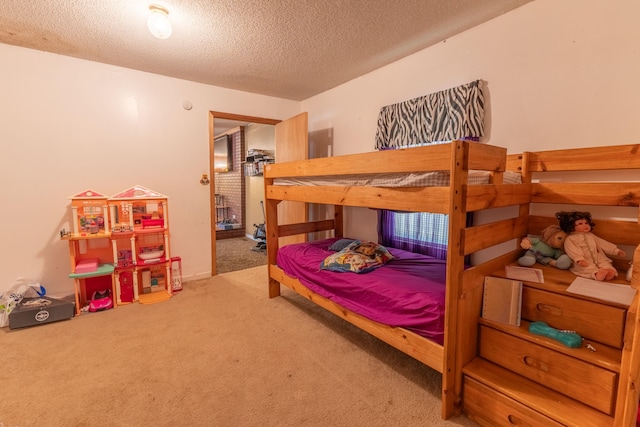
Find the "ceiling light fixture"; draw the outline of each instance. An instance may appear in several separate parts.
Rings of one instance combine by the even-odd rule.
[[[150,14],[147,21],[147,24],[150,31],[154,36],[160,39],[166,39],[171,36],[172,32],[171,23],[169,19],[169,11],[163,6],[153,4],[149,6]]]

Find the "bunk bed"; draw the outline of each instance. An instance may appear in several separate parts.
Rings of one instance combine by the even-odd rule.
[[[466,269],[465,257],[490,247],[527,234],[524,221],[509,219],[494,224],[466,227],[467,214],[482,210],[528,203],[529,193],[518,184],[503,184],[507,161],[506,148],[466,141],[454,141],[447,144],[383,151],[268,165],[264,171],[268,270],[270,298],[278,296],[282,284],[443,374],[442,401],[442,416],[446,418],[461,411],[461,362],[475,355],[476,333],[469,329],[475,323],[474,307],[480,307],[483,277],[497,268],[502,259],[497,259]],[[450,254],[442,266],[444,270],[444,312],[442,340],[434,340],[405,328],[387,325],[345,308],[328,297],[315,292],[298,279],[287,274],[278,263],[279,239],[288,236],[320,232],[330,230],[335,238],[343,238],[343,206],[351,206],[414,212],[431,212],[449,215],[449,242]],[[314,185],[312,192],[306,184],[276,182],[285,178],[310,178],[338,176],[352,178],[374,173],[387,174],[419,174],[446,173],[446,179],[433,186],[407,187],[350,184],[326,182]],[[295,224],[280,224],[278,220],[278,206],[283,200],[332,205],[334,217]],[[488,184],[469,184],[469,178],[483,172],[490,177]],[[494,231],[497,224],[501,231]]]
[[[594,171],[640,169],[640,145],[629,145],[559,150],[507,155],[505,148],[468,141],[454,141],[448,144],[349,155],[268,165],[264,170],[269,297],[279,296],[283,285],[432,368],[442,373],[442,418],[463,412],[485,425],[494,423],[477,416],[474,389],[470,387],[463,403],[463,390],[467,383],[475,382],[503,398],[533,411],[534,422],[540,414],[568,425],[596,425],[602,421],[605,425],[630,426],[635,415],[639,396],[635,386],[640,376],[640,329],[635,326],[640,320],[640,300],[637,294],[628,308],[613,307],[624,315],[618,330],[621,336],[618,347],[589,356],[579,356],[595,365],[604,365],[611,380],[610,408],[607,413],[538,385],[528,383],[515,374],[501,371],[478,355],[482,345],[479,332],[484,326],[481,318],[482,292],[485,275],[504,276],[504,265],[515,264],[522,251],[519,247],[520,239],[529,234],[536,234],[555,220],[553,215],[536,213],[545,204],[582,208],[627,206],[636,209],[636,221],[597,218],[599,236],[616,243],[636,247],[640,240],[640,227],[637,212],[640,196],[640,184],[605,180],[591,182]],[[344,206],[449,214],[448,256],[444,264],[444,295],[442,340],[424,336],[422,332],[379,322],[342,305],[298,273],[285,273],[279,241],[282,237],[299,235],[316,236],[330,232],[334,238],[317,242],[323,249],[344,236]],[[278,206],[283,200],[333,206],[333,217],[292,224],[279,223]],[[434,174],[446,175],[436,183],[405,184],[391,187],[369,179],[368,174]],[[566,289],[575,276],[570,272],[539,266],[545,271],[545,285],[526,284],[535,291],[536,286],[566,296]],[[484,210],[492,219],[467,226],[467,214],[482,214]],[[554,173],[583,173],[580,179],[558,180]],[[513,170],[523,177],[520,184],[504,178]],[[511,213],[496,219],[489,214],[498,207]],[[516,403],[519,394],[528,396],[542,393],[540,398]],[[640,288],[640,273],[636,268],[630,285]],[[614,260],[619,271],[626,269],[629,260]],[[465,265],[465,256],[479,255],[473,266]],[[474,182],[478,173],[489,176],[488,182]],[[304,180],[320,178],[311,191]],[[563,404],[550,404],[544,393],[548,393]],[[539,344],[540,340],[521,330],[520,334]],[[497,251],[492,248],[511,244],[513,249]],[[640,247],[628,255],[640,258]],[[347,182],[334,181],[335,177],[349,178]],[[523,308],[525,316],[536,317]],[[543,343],[557,351],[553,343]],[[511,425],[512,417],[504,425]]]

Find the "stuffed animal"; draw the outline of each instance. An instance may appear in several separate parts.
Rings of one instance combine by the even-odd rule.
[[[565,270],[571,268],[572,262],[568,255],[564,253],[563,246],[567,233],[562,230],[558,225],[551,225],[542,230],[540,238],[528,237],[523,238],[520,246],[528,251],[523,256],[518,259],[518,263],[522,266],[531,267],[537,262],[543,265],[550,265],[556,268]]]

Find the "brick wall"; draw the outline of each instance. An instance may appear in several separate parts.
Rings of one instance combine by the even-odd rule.
[[[233,166],[231,171],[223,173],[215,173],[216,194],[222,196],[225,208],[221,209],[217,209],[217,222],[221,221],[225,219],[233,221],[235,214],[235,222],[240,224],[240,228],[231,230],[222,230],[216,231],[216,239],[221,239],[244,236],[246,233],[245,208],[246,210],[245,184],[245,180],[243,163],[245,155],[244,127],[239,127],[240,130],[231,134],[232,138],[233,152]]]

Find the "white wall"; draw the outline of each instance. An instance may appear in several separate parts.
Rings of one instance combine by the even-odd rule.
[[[486,134],[482,141],[505,147],[512,153],[533,150],[640,143],[640,103],[636,100],[640,90],[640,26],[636,23],[640,12],[640,3],[636,0],[617,0],[610,2],[599,0],[536,0],[504,15],[395,63],[304,101],[302,111],[308,111],[310,132],[331,129],[336,155],[374,150],[377,115],[381,107],[479,79],[486,82],[485,90],[487,121]],[[354,237],[376,239],[375,214],[367,209],[348,209],[346,234]],[[362,218],[358,221],[348,220],[354,217]]]
[[[225,89],[38,51],[0,44],[0,202],[2,206],[0,225],[1,248],[0,291],[8,288],[18,276],[39,280],[52,296],[73,293],[73,282],[68,277],[70,267],[67,242],[60,241],[59,230],[70,226],[69,196],[89,188],[110,196],[137,183],[169,196],[169,212],[172,256],[181,256],[184,280],[211,275],[209,187],[199,184],[202,173],[208,173],[208,111],[212,110],[268,118],[285,119],[299,113],[301,103]],[[183,101],[189,99],[194,107],[189,111],[182,108]]]

